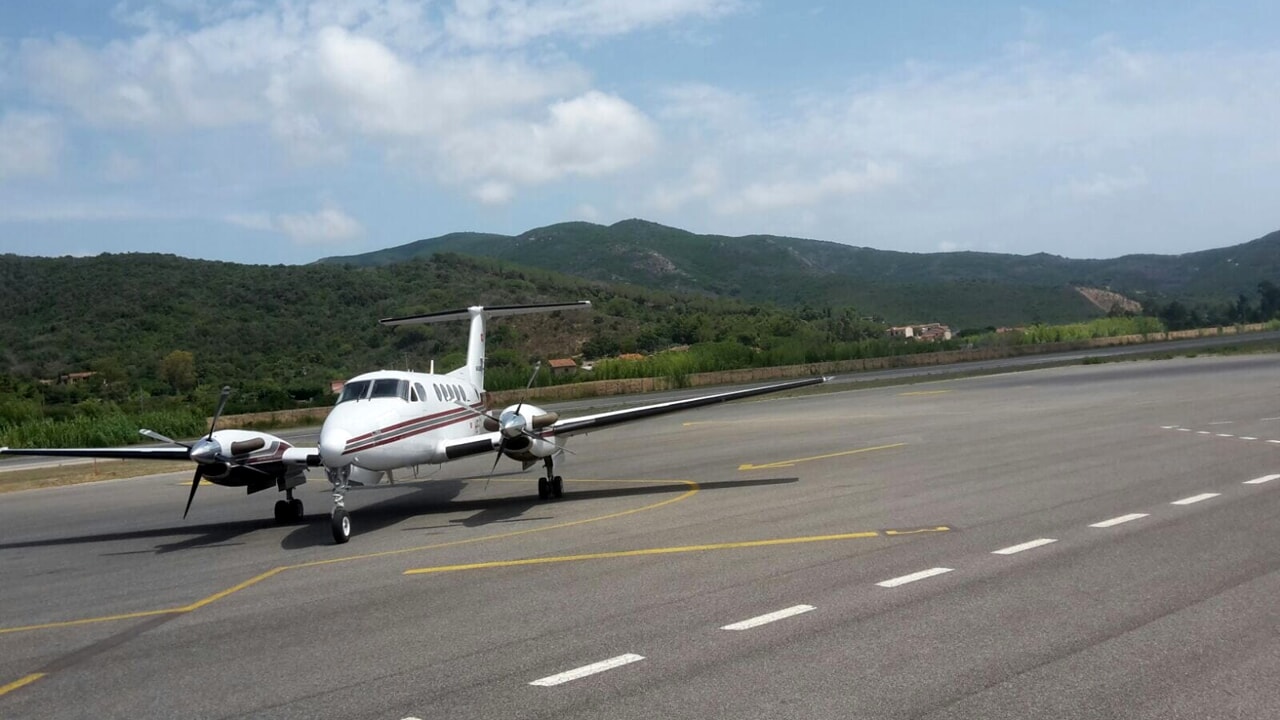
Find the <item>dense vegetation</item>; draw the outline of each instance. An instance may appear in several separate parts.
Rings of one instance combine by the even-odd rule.
[[[817,310],[765,308],[729,300],[594,283],[538,270],[520,269],[493,261],[446,254],[384,268],[356,268],[328,265],[263,267],[190,260],[160,255],[104,255],[92,258],[0,257],[0,303],[10,313],[0,330],[0,444],[65,444],[52,428],[32,429],[75,417],[93,417],[119,443],[145,425],[164,433],[190,436],[199,431],[198,417],[211,413],[222,384],[236,388],[226,412],[235,413],[330,403],[330,383],[376,368],[451,369],[464,363],[466,324],[419,326],[394,330],[377,325],[376,318],[476,304],[503,304],[591,299],[593,311],[496,319],[490,327],[487,383],[491,390],[518,387],[527,381],[534,360],[578,354],[594,357],[659,350],[682,344],[728,343],[772,359],[799,354],[820,341],[852,342],[883,336],[884,325],[857,316],[851,308]],[[541,384],[553,381],[544,369]],[[135,417],[117,422],[123,412]]]
[[[1241,292],[1234,299],[1215,302],[1187,302],[1174,298],[1153,298],[1144,303],[1144,314],[1158,318],[1171,330],[1180,330],[1200,327],[1265,322],[1280,317],[1280,287],[1269,280],[1263,280],[1257,284],[1256,301],[1248,294]]]

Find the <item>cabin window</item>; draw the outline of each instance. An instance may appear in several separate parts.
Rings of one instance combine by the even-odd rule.
[[[366,395],[371,385],[371,381],[358,381],[347,383],[344,387],[337,401],[337,404],[353,400],[363,399]]]
[[[427,399],[427,394],[424,387],[421,383],[414,383],[414,388],[416,395],[415,401],[425,402]]]
[[[390,398],[397,397],[408,402],[408,381],[392,378],[384,378],[374,380],[370,398]]]
[[[436,395],[438,400],[442,402],[444,401],[444,397],[442,391],[438,385],[432,384],[432,388]]]

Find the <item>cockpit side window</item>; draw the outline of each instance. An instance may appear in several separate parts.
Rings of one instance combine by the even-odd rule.
[[[348,383],[344,386],[336,404],[340,404],[347,401],[363,399],[366,396],[372,382],[366,380]]]
[[[416,396],[415,401],[425,402],[427,398],[426,390],[421,383],[414,383],[414,389]]]
[[[408,381],[394,378],[382,378],[373,380],[373,385],[370,398],[391,398],[398,397],[403,400],[408,401]]]

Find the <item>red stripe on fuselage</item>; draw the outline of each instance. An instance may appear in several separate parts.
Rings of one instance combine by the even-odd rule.
[[[344,450],[344,455],[364,451],[455,424],[470,419],[470,414],[460,409],[427,415],[410,421],[398,423],[376,431],[364,434],[348,442]],[[433,420],[440,419],[451,414],[456,416],[406,431],[404,428]],[[401,430],[389,435],[383,434],[396,430]]]

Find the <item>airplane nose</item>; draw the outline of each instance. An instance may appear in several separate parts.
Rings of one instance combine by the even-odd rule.
[[[326,426],[322,428],[320,436],[319,447],[322,463],[329,467],[337,467],[348,463],[342,459],[351,434],[340,428]]]

